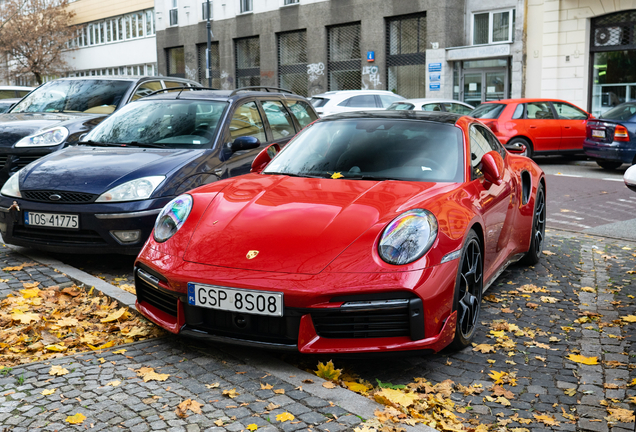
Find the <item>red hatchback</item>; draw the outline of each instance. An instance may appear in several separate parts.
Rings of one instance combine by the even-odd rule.
[[[525,99],[510,99],[483,103],[469,115],[486,123],[508,150],[525,156],[582,153],[583,149],[583,142],[586,136],[586,121],[592,116],[585,111],[563,100],[535,99],[523,98]]]

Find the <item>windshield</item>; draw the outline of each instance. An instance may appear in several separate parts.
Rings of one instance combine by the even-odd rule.
[[[161,100],[140,100],[129,104],[102,122],[84,138],[83,142],[92,141],[88,144],[116,144],[147,145],[171,148],[209,148],[215,136],[219,121],[228,103],[223,101]]]
[[[463,143],[461,130],[453,125],[417,120],[389,119],[344,119],[317,123],[301,132],[264,170],[263,174],[285,174],[294,176],[378,180],[403,180],[441,182],[458,182],[463,180]]]
[[[42,112],[80,112],[106,114],[112,113],[117,107],[132,83],[131,81],[99,80],[66,80],[52,81],[41,86],[32,92],[11,110],[11,113]]]
[[[494,119],[498,118],[501,113],[506,105],[502,104],[488,103],[484,103],[475,109],[468,115],[474,118],[483,119]]]
[[[607,111],[600,116],[601,119],[620,120],[628,120],[632,118],[636,113],[636,103],[624,103],[613,108]]]
[[[412,110],[414,109],[414,105],[410,103],[399,102],[395,102],[386,109],[389,110]]]

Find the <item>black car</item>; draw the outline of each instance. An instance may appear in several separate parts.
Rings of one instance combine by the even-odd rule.
[[[145,77],[103,77],[84,77],[64,78],[48,82],[35,89],[6,113],[0,116],[0,186],[4,183],[12,174],[36,159],[59,149],[78,142],[81,136],[89,131],[112,113],[130,102],[158,90],[166,88],[187,86],[200,87],[196,82],[179,78]]]
[[[203,184],[249,172],[255,156],[273,142],[283,146],[301,129],[318,118],[311,104],[301,96],[259,87],[225,91],[202,90],[165,93],[149,96],[129,104],[105,120],[88,134],[79,145],[68,147],[40,159],[13,175],[0,190],[0,231],[5,242],[55,252],[84,253],[114,253],[136,254],[150,234],[157,214],[174,197]]]

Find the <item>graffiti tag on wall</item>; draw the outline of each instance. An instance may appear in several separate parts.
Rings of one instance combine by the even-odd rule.
[[[362,90],[377,89],[381,84],[379,70],[377,66],[364,66],[362,70]]]

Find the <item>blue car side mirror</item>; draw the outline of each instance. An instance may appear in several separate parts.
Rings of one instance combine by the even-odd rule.
[[[260,140],[252,136],[243,136],[235,139],[231,145],[231,149],[233,153],[238,151],[245,150],[249,150],[257,148],[260,146]]]

